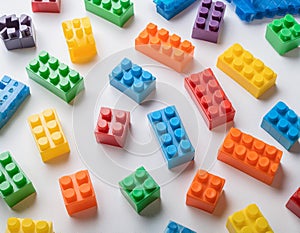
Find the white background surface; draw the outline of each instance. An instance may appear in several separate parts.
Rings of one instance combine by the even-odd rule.
[[[0,72],[30,85],[31,95],[5,127],[0,130],[0,151],[9,150],[33,183],[37,191],[37,195],[27,200],[13,210],[8,207],[4,201],[0,201],[0,231],[4,232],[7,218],[13,216],[26,218],[53,220],[55,233],[141,232],[163,232],[169,220],[173,220],[199,232],[216,233],[227,232],[225,225],[228,216],[252,203],[256,202],[276,233],[300,233],[300,220],[285,207],[285,203],[300,185],[300,163],[299,146],[288,152],[260,127],[262,116],[279,100],[285,101],[291,108],[300,114],[299,91],[300,53],[297,49],[282,57],[277,54],[264,38],[266,21],[249,25],[242,23],[234,13],[230,5],[226,8],[225,25],[219,45],[190,39],[191,32],[199,1],[168,22],[156,13],[155,6],[151,0],[134,0],[135,16],[122,29],[98,17],[86,12],[83,1],[62,0],[62,12],[58,14],[31,13],[30,1],[11,0],[2,2],[0,14],[26,13],[32,16],[37,36],[37,48],[7,51],[2,44],[0,48]],[[217,151],[226,133],[224,127],[209,131],[194,104],[190,99],[183,87],[183,75],[162,67],[157,63],[134,51],[134,39],[150,20],[173,33],[177,33],[184,39],[191,40],[196,47],[194,66],[189,72],[200,71],[207,67],[211,67],[236,110],[235,126],[283,150],[282,165],[271,187],[221,162],[216,160]],[[167,169],[157,143],[146,120],[146,113],[170,104],[176,105],[191,140],[196,149],[194,163],[171,171]],[[277,72],[277,85],[260,99],[256,99],[223,73],[215,67],[217,56],[235,42],[240,43]],[[24,67],[42,50],[46,50],[78,71],[85,77],[85,90],[72,107],[28,78]],[[120,93],[107,85],[108,73],[120,60],[123,56],[127,56],[137,63],[143,65],[157,77],[157,92],[150,97],[151,101],[138,107],[126,97],[120,99]],[[71,154],[47,164],[42,162],[26,121],[29,115],[40,112],[49,107],[55,107],[71,148]],[[93,130],[99,109],[102,105],[124,108],[132,111],[130,139],[125,150],[117,149],[96,144],[93,135]],[[70,218],[65,209],[58,182],[59,177],[87,168],[91,169],[91,177],[97,197],[98,209],[93,209]],[[161,199],[139,215],[130,206],[117,188],[117,183],[140,165],[144,165],[161,186]],[[71,63],[61,27],[61,21],[86,16],[90,16],[98,51],[97,59],[83,65],[76,65]],[[213,215],[205,212],[185,205],[185,194],[198,168],[203,168],[226,179],[224,192]],[[88,72],[95,65],[94,70]]]

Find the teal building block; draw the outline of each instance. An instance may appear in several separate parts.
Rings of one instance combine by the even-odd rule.
[[[4,152],[0,154],[0,194],[8,206],[12,207],[14,206],[27,197],[36,192],[34,187],[32,183],[18,165],[13,158],[9,152]]]
[[[139,213],[146,207],[151,203],[160,197],[160,187],[145,169],[144,167],[138,167],[136,171],[131,174],[118,183],[121,191],[124,196],[128,201],[133,208]]]
[[[56,58],[51,56],[47,51],[41,51],[36,59],[32,60],[26,68],[29,78],[35,81],[68,103],[72,101],[80,91],[84,89],[84,84],[83,77],[76,71],[71,69],[65,64],[61,62]]]
[[[129,0],[84,0],[86,10],[115,24],[120,27],[122,27],[134,14],[134,7],[133,3]]]

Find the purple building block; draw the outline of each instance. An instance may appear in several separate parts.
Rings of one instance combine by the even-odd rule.
[[[7,49],[10,50],[16,49],[23,48],[35,47],[35,34],[33,25],[32,20],[28,15],[23,14],[18,18],[15,14],[7,16],[5,15],[1,17],[0,18],[0,37],[3,41]]]
[[[220,33],[222,29],[224,20],[223,20],[226,7],[226,5],[222,2],[218,1],[216,2],[212,2],[212,0],[202,0],[202,1],[198,10],[196,19],[193,28],[192,34],[192,38],[204,40],[210,42],[217,43],[219,38]]]

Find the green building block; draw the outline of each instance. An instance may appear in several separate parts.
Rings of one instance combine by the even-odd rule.
[[[121,27],[134,15],[134,10],[133,3],[129,0],[84,0],[86,10],[115,24]]]
[[[122,193],[136,211],[139,213],[147,206],[155,200],[160,198],[160,188],[158,184],[154,180],[145,169],[144,167],[138,167],[136,171],[121,181],[119,183],[120,189]]]
[[[34,186],[11,156],[10,152],[4,152],[0,154],[0,194],[8,206],[12,207],[30,195],[36,192]]]
[[[267,28],[265,36],[266,38],[275,50],[281,55],[282,55],[293,49],[297,48],[300,44],[300,26],[293,16],[289,14],[286,15],[286,16],[280,19],[276,19],[267,25]]]
[[[48,52],[43,51],[39,53],[37,58],[31,61],[29,65],[26,68],[29,77],[68,103],[73,100],[80,91],[84,88],[84,84],[83,77],[77,72],[71,69],[65,64],[60,62],[57,58],[50,56]]]

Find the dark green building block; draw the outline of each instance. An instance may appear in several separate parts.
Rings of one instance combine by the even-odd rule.
[[[0,194],[9,207],[13,207],[21,201],[30,195],[36,192],[34,186],[11,156],[10,152],[4,152],[0,154]]]
[[[29,77],[68,103],[73,100],[80,91],[84,88],[84,84],[83,77],[77,72],[71,69],[65,64],[60,62],[57,58],[50,56],[48,52],[43,51],[39,53],[37,58],[31,61],[29,65],[26,68]]]
[[[286,15],[286,16],[280,19],[276,19],[267,25],[266,35],[265,36],[266,38],[275,50],[281,55],[282,55],[293,49],[297,48],[300,44],[300,26],[293,16],[289,14]]]
[[[129,0],[84,0],[86,10],[115,24],[121,27],[134,15],[134,10],[133,3]]]
[[[144,167],[140,167],[133,173],[121,181],[119,183],[120,189],[122,193],[129,202],[138,213],[142,211],[142,210],[156,199],[160,198],[160,188],[158,185],[150,175],[145,169]]]

